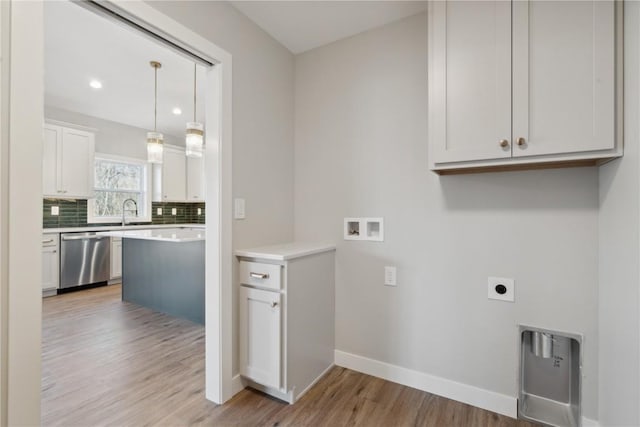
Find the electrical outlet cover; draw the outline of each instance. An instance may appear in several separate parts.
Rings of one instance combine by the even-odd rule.
[[[59,214],[59,206],[51,206],[51,215],[54,216],[58,216]]]
[[[515,302],[515,283],[513,278],[489,277],[488,280],[488,298],[491,299],[510,302]],[[502,293],[499,291],[503,291]]]

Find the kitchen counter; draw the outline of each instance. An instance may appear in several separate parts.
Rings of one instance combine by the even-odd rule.
[[[205,224],[165,224],[161,225],[155,224],[139,224],[135,225],[129,225],[123,226],[119,225],[101,226],[74,227],[60,228],[43,228],[42,233],[56,233],[79,232],[106,231],[136,230],[145,229],[190,228],[199,228],[204,230],[206,226]]]
[[[152,240],[170,242],[184,242],[205,241],[206,232],[204,229],[182,228],[165,228],[163,229],[151,229],[133,230],[129,229],[123,230],[115,230],[95,233],[95,234],[132,239]]]
[[[335,251],[336,247],[335,244],[327,243],[292,242],[288,243],[255,248],[238,250],[234,251],[236,256],[248,258],[256,258],[277,261],[286,261],[319,253],[331,251]]]

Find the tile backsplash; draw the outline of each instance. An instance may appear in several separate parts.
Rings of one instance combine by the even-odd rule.
[[[120,225],[120,222],[108,224],[91,224],[87,223],[87,200],[72,200],[45,198],[43,201],[43,228],[57,228],[76,227],[97,226]],[[132,224],[205,224],[205,203],[182,203],[160,202],[152,202],[152,222],[137,222],[133,221]],[[51,215],[51,209],[54,205],[59,207],[59,215]],[[162,215],[157,215],[157,208],[162,208]],[[175,207],[177,215],[170,215]],[[202,210],[199,216],[198,209]]]

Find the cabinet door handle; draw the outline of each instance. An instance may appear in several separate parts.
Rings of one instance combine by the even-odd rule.
[[[278,302],[274,302],[276,301],[272,302],[271,303],[271,308],[274,308],[278,306]]]
[[[524,137],[520,137],[518,138],[517,139],[517,145],[523,148],[526,144],[526,141]]]
[[[509,141],[505,139],[501,139],[499,142],[500,147],[505,148],[509,145]]]
[[[57,253],[57,250],[53,250],[52,253]]]
[[[264,273],[260,273],[250,272],[250,277],[260,279],[265,279],[269,278],[269,274]]]

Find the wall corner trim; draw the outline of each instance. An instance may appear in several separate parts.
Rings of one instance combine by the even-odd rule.
[[[346,352],[335,350],[335,365],[346,368],[437,395],[514,418],[517,418],[517,398],[435,376]]]

